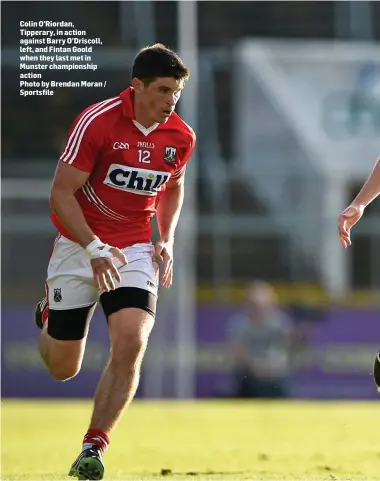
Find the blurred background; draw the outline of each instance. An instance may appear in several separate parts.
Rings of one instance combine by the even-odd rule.
[[[338,243],[337,216],[359,189],[379,156],[380,122],[380,2],[350,2],[174,2],[167,1],[75,2],[2,2],[2,396],[7,397],[92,397],[109,350],[105,320],[99,308],[93,320],[82,372],[68,383],[57,383],[50,378],[36,350],[39,332],[33,322],[33,308],[43,295],[48,256],[56,233],[49,219],[49,186],[71,122],[86,106],[117,94],[129,86],[130,67],[139,48],[159,41],[179,52],[193,71],[179,106],[179,112],[198,134],[198,146],[187,173],[186,202],[177,235],[174,286],[167,292],[161,291],[157,320],[147,355],[138,396],[148,398],[272,397],[350,399],[376,397],[371,375],[373,359],[380,341],[380,202],[374,201],[354,231],[352,248],[345,252]],[[91,55],[97,71],[47,72],[43,80],[108,80],[106,89],[56,89],[54,96],[25,98],[19,96],[19,21],[72,21],[78,30],[86,30],[89,37],[100,37],[104,45]]]

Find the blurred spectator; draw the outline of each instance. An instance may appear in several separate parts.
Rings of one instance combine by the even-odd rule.
[[[248,288],[246,297],[245,306],[242,312],[233,316],[230,322],[233,365],[234,396],[244,398],[280,398],[289,396],[288,383],[288,377],[290,369],[291,354],[295,331],[289,317],[277,307],[277,301],[274,289],[267,283],[256,281]]]

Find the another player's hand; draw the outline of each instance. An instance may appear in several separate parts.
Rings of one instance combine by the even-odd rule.
[[[159,240],[155,246],[153,257],[153,261],[159,264],[162,264],[162,268],[161,283],[164,287],[168,288],[172,285],[173,269],[173,241],[169,241]]]
[[[113,258],[105,257],[97,257],[91,259],[91,264],[93,271],[96,284],[99,289],[108,292],[116,288],[115,281],[118,283],[121,281],[121,276],[113,261],[114,259],[118,259],[123,265],[127,264],[127,259],[121,250],[115,247],[113,247],[108,251],[113,254]]]
[[[354,204],[354,203],[350,205],[340,214],[338,222],[338,226],[340,241],[343,247],[346,248],[351,245],[350,231],[353,226],[359,221],[363,214],[365,207],[362,205]]]

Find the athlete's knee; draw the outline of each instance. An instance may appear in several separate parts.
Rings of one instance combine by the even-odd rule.
[[[80,370],[84,353],[85,340],[77,341],[64,341],[52,338],[48,333],[46,328],[42,333],[39,345],[41,356],[49,371],[53,378],[60,381],[64,381],[70,379],[78,374]]]
[[[63,346],[61,341],[57,341],[47,336],[43,336],[40,345],[40,350],[41,356],[45,363],[52,377],[57,380],[64,381],[73,378],[79,373],[81,366],[83,355],[83,348],[79,345],[72,345],[65,342]]]
[[[127,362],[131,360],[133,361],[140,357],[145,352],[148,342],[149,337],[149,333],[147,329],[137,329],[134,331],[123,332],[119,339],[114,342],[112,348],[111,354],[111,358],[114,362],[119,363],[123,363]]]
[[[151,315],[142,312],[138,309],[126,309],[113,315],[114,317],[110,323],[110,329],[112,346],[111,353],[111,360],[115,363],[120,363],[124,364],[142,358],[147,346],[150,334],[154,323],[154,319]]]
[[[40,348],[42,357],[49,371],[53,378],[60,381],[64,381],[73,378],[79,373],[83,358],[89,322],[91,318],[94,306],[86,306],[86,307],[64,310],[50,310],[47,327],[42,334]]]
[[[104,312],[107,317],[111,341],[111,361],[114,365],[119,364],[125,367],[134,364],[138,365],[142,358],[145,351],[154,322],[157,298],[150,292],[140,288],[128,287],[122,287],[112,291],[101,295],[100,299]]]
[[[59,363],[53,362],[49,363],[47,367],[48,367],[50,373],[53,378],[58,381],[66,381],[74,377],[80,372],[81,364],[75,361],[73,362]]]

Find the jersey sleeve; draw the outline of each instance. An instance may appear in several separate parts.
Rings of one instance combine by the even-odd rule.
[[[190,143],[189,147],[186,151],[184,155],[183,159],[180,165],[177,170],[176,170],[172,176],[172,179],[178,179],[184,176],[184,175],[186,171],[186,167],[187,163],[191,156],[195,148],[196,142],[196,138],[195,133],[193,133],[191,142]]]
[[[91,173],[93,169],[101,147],[100,142],[101,137],[99,134],[99,125],[96,119],[96,114],[92,114],[92,108],[89,108],[80,114],[75,120],[68,134],[68,136],[64,151],[60,157],[60,160],[77,168],[86,172]]]

